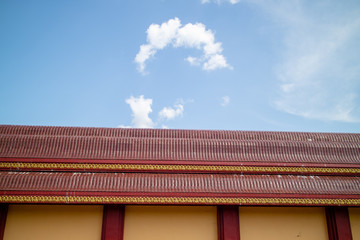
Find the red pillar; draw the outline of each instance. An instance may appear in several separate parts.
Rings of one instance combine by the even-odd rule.
[[[124,225],[125,207],[121,205],[104,205],[103,217],[102,234],[101,240],[123,240]]]
[[[238,206],[218,206],[217,208],[218,224],[218,240],[240,240],[240,232],[239,219]]]
[[[0,240],[3,240],[4,233],[6,221],[8,209],[8,204],[0,204]]]
[[[352,236],[350,222],[349,218],[348,209],[347,207],[326,207],[326,215],[328,231],[329,236],[329,240],[352,240]]]

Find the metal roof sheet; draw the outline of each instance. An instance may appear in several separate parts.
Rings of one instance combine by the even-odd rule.
[[[61,173],[57,172],[53,173],[25,172],[0,172],[0,193],[5,193],[8,191],[28,191],[83,192],[105,192],[128,193],[183,193],[187,195],[199,194],[212,195],[224,194],[229,195],[255,194],[259,195],[280,194],[291,194],[299,196],[304,195],[360,195],[360,177],[311,176],[290,176],[268,175],[229,175],[221,174],[217,175],[205,174],[150,174],[144,173],[140,174],[130,173]]]
[[[282,132],[260,131],[240,131],[218,130],[189,130],[167,129],[147,129],[125,128],[105,128],[83,127],[60,127],[38,126],[1,125],[0,126],[0,133],[4,135],[23,135],[46,136],[74,136],[93,137],[97,136],[101,137],[142,138],[167,138],[202,139],[255,140],[293,141],[314,141],[337,142],[359,142],[360,138],[360,134],[346,133],[328,133],[306,132]]]
[[[324,133],[259,132],[225,131],[191,130],[138,129],[55,127],[15,126],[2,125],[0,129],[0,157],[16,158],[46,158],[99,159],[140,160],[195,161],[232,162],[259,162],[282,163],[311,163],[334,164],[360,164],[360,134]]]
[[[0,125],[0,202],[31,203],[72,203],[101,204],[106,203],[129,204],[229,204],[288,205],[337,205],[360,206],[360,134],[229,131],[143,129],[95,128],[20,126]],[[315,174],[322,176],[311,176]]]

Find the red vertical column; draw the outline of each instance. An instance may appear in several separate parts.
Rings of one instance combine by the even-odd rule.
[[[125,207],[121,205],[104,205],[103,216],[102,235],[101,240],[123,240],[124,224],[125,211]]]
[[[239,217],[238,206],[219,206],[217,207],[218,227],[218,240],[240,240],[240,234]]]
[[[350,223],[348,211],[347,207],[327,207],[326,210],[327,227],[328,227],[329,240],[352,240],[352,236]]]
[[[6,221],[8,209],[8,204],[0,204],[0,240],[3,240],[4,233]]]

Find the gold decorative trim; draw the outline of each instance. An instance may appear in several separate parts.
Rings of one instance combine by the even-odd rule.
[[[135,197],[91,196],[27,196],[5,195],[0,197],[0,202],[5,203],[65,203],[70,204],[74,203],[101,204],[111,203],[122,204],[201,204],[213,205],[222,204],[245,205],[337,205],[360,206],[360,199],[323,199],[301,198],[222,198],[214,197],[216,198],[206,197]]]
[[[360,174],[360,168],[335,168],[313,167],[277,167],[267,166],[269,167],[261,166],[227,166],[205,165],[187,165],[143,164],[107,164],[85,163],[36,163],[14,162],[0,162],[0,168],[30,169],[48,169],[71,170],[82,170],[86,169],[95,170],[106,170],[129,171],[201,171],[210,171],[233,172],[252,172],[271,173],[269,172],[278,173],[288,172],[297,173],[312,173],[353,174]]]

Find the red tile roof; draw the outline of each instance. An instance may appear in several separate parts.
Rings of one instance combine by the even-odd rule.
[[[201,162],[205,161],[218,162],[237,162],[294,163],[333,164],[360,164],[360,134],[301,133],[279,132],[258,132],[224,131],[171,130],[149,129],[121,129],[99,128],[48,127],[10,126],[0,126],[0,157],[15,158],[52,158],[75,159],[118,160],[192,161]]]
[[[37,172],[0,172],[0,189],[8,191],[39,191],[82,192],[115,192],[120,194],[137,193],[159,193],[163,194],[170,193],[179,193],[185,196],[199,194],[206,196],[210,194],[240,196],[248,194],[255,194],[262,196],[281,194],[294,195],[304,194],[313,195],[356,195],[360,192],[360,178],[356,177],[350,177],[344,178],[336,176],[301,176],[257,175],[193,174],[164,174],[134,173],[85,173],[45,172],[41,173]]]
[[[360,134],[227,131],[141,129],[16,126],[0,125],[0,202],[60,203],[185,204],[206,204],[315,205],[337,205],[360,206]]]

